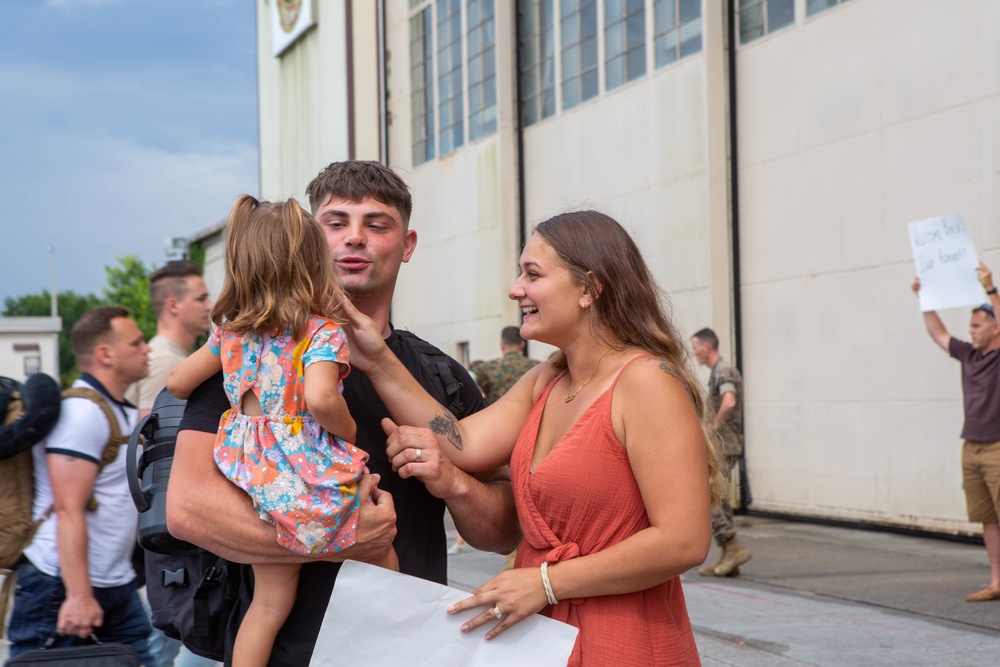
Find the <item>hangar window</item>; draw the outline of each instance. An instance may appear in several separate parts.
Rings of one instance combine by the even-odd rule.
[[[555,34],[553,0],[520,0],[518,4],[518,16],[520,32],[521,114],[523,124],[527,126],[553,115],[556,107],[555,84]]]
[[[468,37],[469,119],[470,140],[474,140],[495,132],[497,120],[496,111],[496,50],[494,0],[469,0],[467,7]]]
[[[433,77],[432,61],[433,55],[431,6],[429,6],[410,18],[410,64],[411,86],[412,150],[413,164],[418,165],[433,158],[435,154],[434,130]]]
[[[462,59],[461,0],[436,0],[437,26],[437,92],[439,155],[443,156],[462,146],[464,141]]]
[[[744,44],[788,26],[794,24],[794,0],[739,0],[739,44]]]
[[[661,68],[702,50],[702,23],[701,0],[654,0],[654,38],[655,68]]]
[[[599,89],[597,30],[597,11],[596,0],[561,0],[561,70],[562,109],[569,109],[598,95]]]
[[[646,74],[645,29],[645,0],[605,0],[604,24],[605,44],[605,90],[611,90]]]

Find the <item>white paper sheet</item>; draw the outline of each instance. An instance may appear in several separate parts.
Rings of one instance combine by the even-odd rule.
[[[483,639],[491,623],[464,634],[460,630],[461,624],[484,610],[480,608],[452,616],[445,612],[449,604],[469,597],[469,593],[363,563],[347,560],[340,569],[309,667],[338,667],[347,664],[369,667],[507,667],[565,667],[578,631],[575,627],[537,615],[523,620],[493,640]]]
[[[921,311],[927,311],[978,305],[986,300],[982,286],[978,281],[976,269],[979,262],[971,239],[960,215],[951,215],[908,223],[908,228],[916,273],[921,282],[919,297]]]

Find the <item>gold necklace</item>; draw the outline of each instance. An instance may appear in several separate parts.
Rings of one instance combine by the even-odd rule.
[[[576,391],[569,394],[564,398],[564,403],[568,403],[575,399],[579,393],[593,378],[596,374],[599,368],[601,362],[610,350],[610,348],[607,348],[600,358],[594,371],[588,379],[584,381]]]

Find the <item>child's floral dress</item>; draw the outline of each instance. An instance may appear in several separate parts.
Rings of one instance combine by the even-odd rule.
[[[313,316],[301,337],[293,340],[291,329],[259,336],[252,333],[241,334],[219,329],[211,335],[210,348],[220,357],[225,377],[225,391],[232,407],[221,418],[214,451],[215,461],[225,476],[251,496],[261,517],[276,525],[279,543],[289,550],[304,554],[319,554],[339,551],[355,544],[359,503],[358,486],[368,454],[326,432],[307,410],[304,394],[304,369],[314,362],[330,361],[343,364],[338,389],[343,392],[342,380],[349,370],[346,335],[335,322]],[[241,412],[242,397],[251,390],[261,405],[263,416],[249,416]]]

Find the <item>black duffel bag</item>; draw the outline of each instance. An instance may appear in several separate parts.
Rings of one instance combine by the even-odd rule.
[[[51,648],[44,647],[23,652],[5,663],[5,667],[140,667],[141,663],[138,653],[132,646],[114,643],[101,643],[92,634],[90,639],[94,643],[69,647]]]

